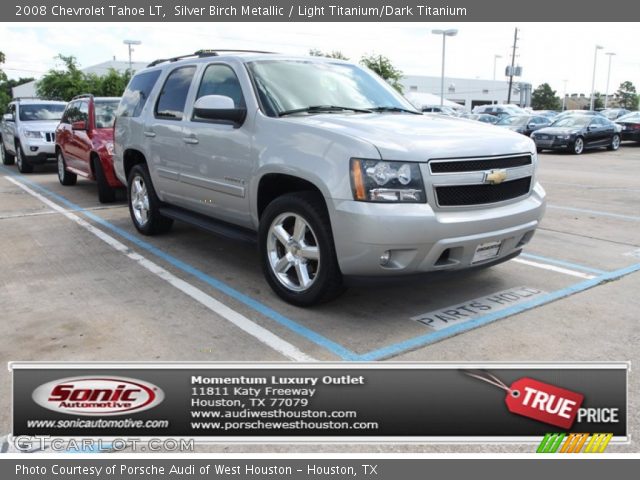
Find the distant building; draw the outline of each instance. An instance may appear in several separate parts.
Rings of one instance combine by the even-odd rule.
[[[445,77],[444,88],[444,98],[464,106],[466,110],[471,110],[474,106],[496,103],[508,103],[508,81],[502,80],[491,80],[456,78]],[[407,75],[399,82],[403,85],[405,94],[412,92],[428,93],[440,96],[441,84],[441,77]],[[511,103],[526,107],[531,105],[531,84],[525,82],[513,81]]]
[[[112,68],[121,73],[125,72],[129,67],[129,61],[124,61],[113,60],[80,69],[87,74],[93,73],[99,76],[106,75],[111,68]],[[12,94],[14,98],[36,97],[36,84],[38,80],[34,80],[17,86],[12,88]],[[132,62],[132,69],[134,72],[146,67],[149,62]]]

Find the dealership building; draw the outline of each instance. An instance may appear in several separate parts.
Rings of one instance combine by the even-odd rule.
[[[444,98],[464,106],[467,111],[478,105],[497,103],[508,103],[508,80],[489,80],[445,77],[444,86]],[[405,94],[411,92],[428,93],[440,96],[441,86],[441,77],[407,75],[399,82],[403,85]],[[514,79],[511,96],[511,103],[526,107],[530,106],[532,88],[531,84]]]

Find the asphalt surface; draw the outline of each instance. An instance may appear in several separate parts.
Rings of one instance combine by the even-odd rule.
[[[541,227],[520,258],[485,270],[437,282],[413,282],[401,285],[353,288],[334,302],[311,309],[300,309],[284,303],[273,294],[262,277],[256,252],[252,246],[235,243],[178,223],[168,235],[144,238],[134,231],[123,195],[114,205],[99,205],[95,184],[81,179],[73,188],[59,185],[54,165],[38,168],[34,174],[21,176],[13,166],[0,168],[0,362],[37,360],[58,361],[340,361],[629,361],[634,365],[640,358],[640,336],[637,326],[640,303],[640,252],[640,144],[625,143],[619,151],[596,150],[579,156],[561,153],[540,153],[539,179],[548,192],[548,209]],[[437,331],[411,318],[462,304],[470,300],[518,287],[539,293],[503,309],[471,329],[464,321],[454,329]],[[531,446],[493,445],[360,445],[347,448],[351,451],[416,452],[455,451],[531,451]],[[345,447],[326,445],[220,445],[201,448],[208,451],[345,451]],[[0,375],[0,434],[10,431],[10,374]],[[609,446],[609,451],[640,452],[638,415],[629,415],[630,444]],[[629,389],[629,412],[637,412],[640,386],[632,371]],[[93,227],[110,236],[109,242],[98,239]]]

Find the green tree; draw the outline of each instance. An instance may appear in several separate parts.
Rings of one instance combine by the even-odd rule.
[[[90,93],[96,96],[122,96],[131,75],[129,71],[121,73],[111,68],[106,75],[100,76],[92,73],[88,74],[79,70],[75,56],[64,56],[60,54],[56,58],[61,59],[64,65],[64,69],[51,69],[37,82],[37,96],[48,99],[60,99],[68,101],[75,96],[84,93]]]
[[[616,93],[615,92],[615,97],[619,106],[631,110],[638,110],[638,97],[637,93],[636,88],[633,83],[629,81],[626,81],[621,83]]]
[[[309,55],[314,56],[332,58],[343,60],[349,60],[349,58],[344,55],[341,51],[336,51],[336,50],[329,52],[322,52],[321,50],[317,49],[310,49],[309,51]]]
[[[534,110],[557,110],[561,108],[561,102],[560,98],[556,96],[556,91],[553,90],[548,83],[543,83],[536,88],[532,93],[531,100],[531,105]]]
[[[388,58],[381,55],[372,54],[367,56],[363,56],[360,61],[361,64],[372,70],[385,80],[399,92],[403,94],[403,88],[399,81],[403,78],[403,74],[400,70],[396,69]]]
[[[594,95],[594,108],[595,110],[602,109],[604,108],[604,104],[603,95],[599,92],[595,92]]]

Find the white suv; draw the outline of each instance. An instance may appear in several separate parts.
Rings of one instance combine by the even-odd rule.
[[[273,54],[204,51],[189,56],[157,61],[133,77],[119,106],[114,131],[114,164],[117,177],[128,186],[130,214],[136,229],[145,235],[167,231],[176,218],[237,239],[257,241],[265,277],[275,292],[288,302],[305,307],[341,293],[346,279],[446,272],[491,265],[516,256],[533,235],[543,214],[545,192],[536,180],[536,147],[528,137],[472,121],[421,114],[383,80],[360,66],[333,59],[310,57],[297,58]]]
[[[55,130],[61,118],[67,102],[41,100],[37,99],[14,99],[9,105],[7,111],[3,116],[0,131],[1,138],[0,149],[3,164],[11,165],[16,161],[20,173],[31,173],[35,165],[56,161],[55,144]]]

